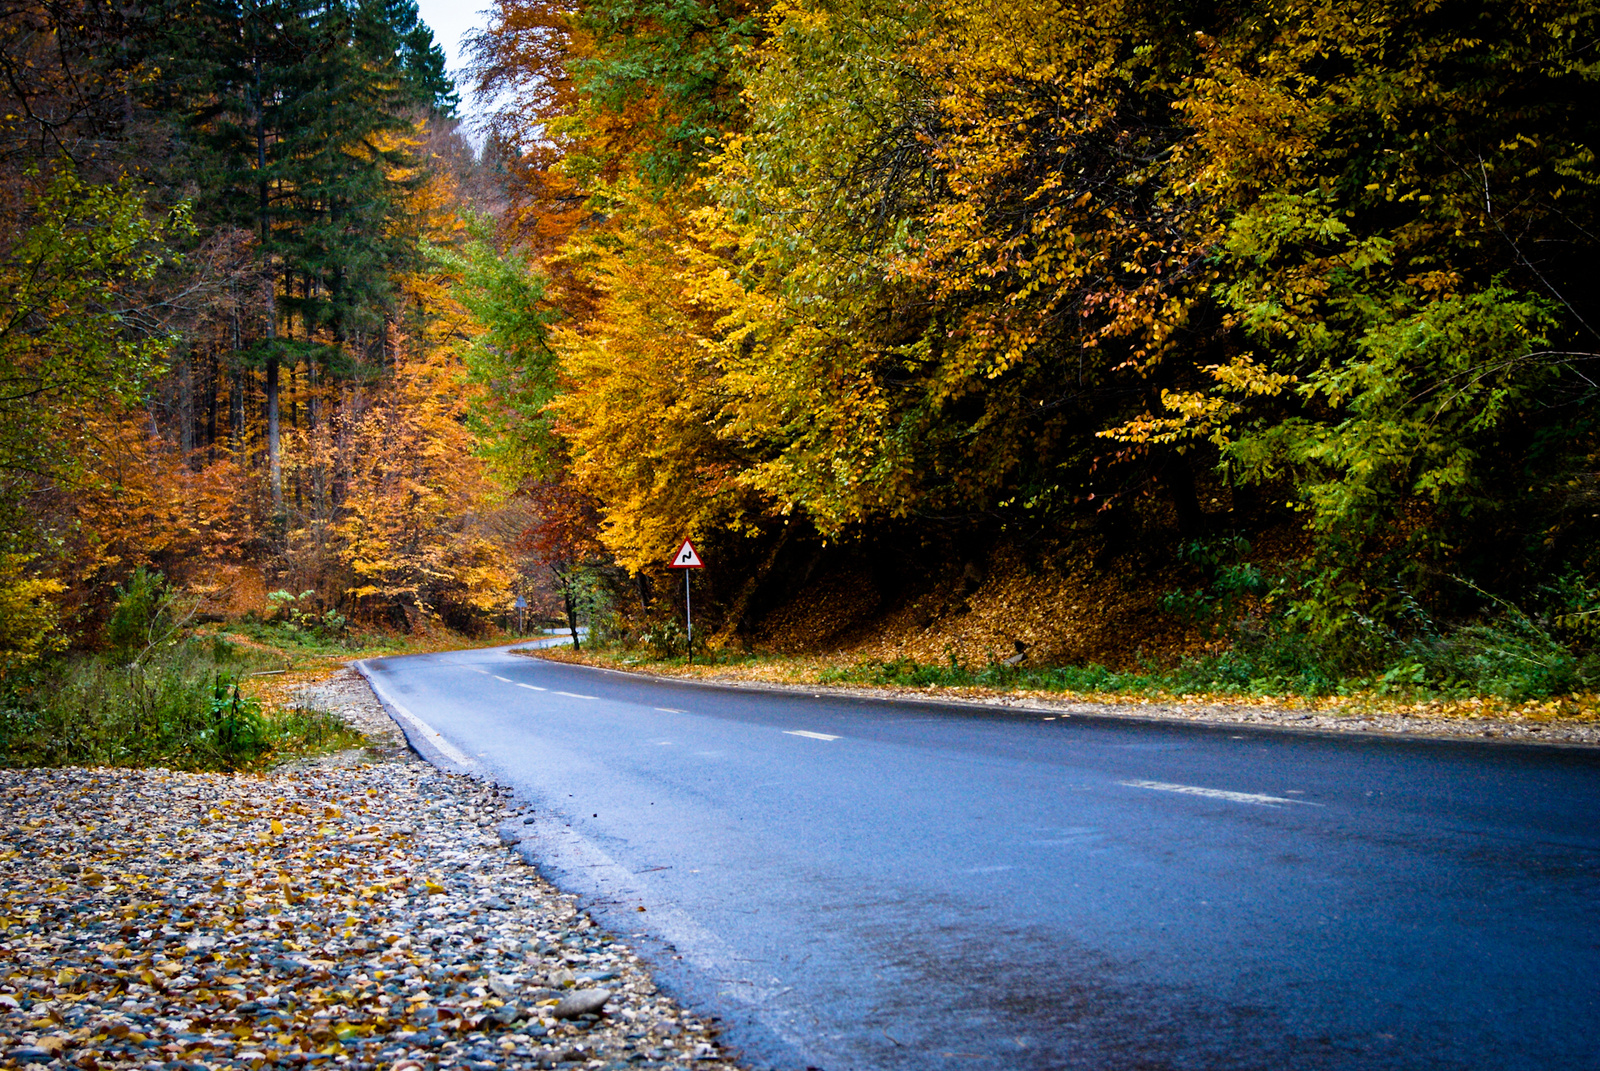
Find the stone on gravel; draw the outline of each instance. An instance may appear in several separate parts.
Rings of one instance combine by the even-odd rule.
[[[587,1014],[599,1013],[613,996],[609,990],[598,988],[575,990],[560,1001],[553,1010],[553,1017],[559,1020],[575,1018]]]

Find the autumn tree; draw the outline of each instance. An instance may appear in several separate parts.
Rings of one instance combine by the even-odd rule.
[[[1582,489],[1593,478],[1595,389],[1587,365],[1600,350],[1594,294],[1586,282],[1595,253],[1595,115],[1583,102],[1595,92],[1597,11],[1591,4],[1481,2],[1466,12],[1440,4],[1314,3],[1263,9],[1212,40],[1181,106],[1195,133],[1186,180],[1202,197],[1199,219],[1219,274],[1209,293],[1223,309],[1238,345],[1193,390],[1165,392],[1161,407],[1119,433],[1125,440],[1214,441],[1236,481],[1288,486],[1318,548],[1301,612],[1320,633],[1346,637],[1374,612],[1404,613],[1411,590],[1445,607],[1472,599],[1476,583],[1525,591],[1553,573],[1594,568]]]

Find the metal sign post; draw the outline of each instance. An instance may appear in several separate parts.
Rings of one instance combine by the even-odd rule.
[[[684,571],[685,581],[686,628],[687,640],[687,663],[692,666],[693,652],[693,636],[691,590],[691,570],[704,568],[704,564],[691,540],[686,537],[668,567]]]

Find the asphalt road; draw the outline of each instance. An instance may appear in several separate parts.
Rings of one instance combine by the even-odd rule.
[[[664,985],[727,1025],[726,1042],[755,1066],[867,1069],[1448,1069],[1600,1069],[1600,751],[1171,725],[755,692],[657,681],[529,659],[500,649],[370,661],[366,670],[417,746],[444,766],[470,767],[509,786],[535,810],[530,858],[651,959]]]

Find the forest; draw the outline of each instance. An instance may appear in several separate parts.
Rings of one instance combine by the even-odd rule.
[[[1137,0],[494,0],[459,90],[412,0],[34,0],[0,12],[0,682],[14,711],[74,665],[136,663],[196,621],[267,620],[330,637],[351,628],[492,634],[520,595],[551,620],[581,617],[597,637],[684,654],[670,554],[688,536],[707,558],[695,635],[705,653],[819,645],[966,666],[1185,667],[1196,687],[1314,693],[1350,686],[1542,697],[1600,690],[1600,289],[1596,289],[1600,6],[1589,0],[1247,0],[1227,5]]]

